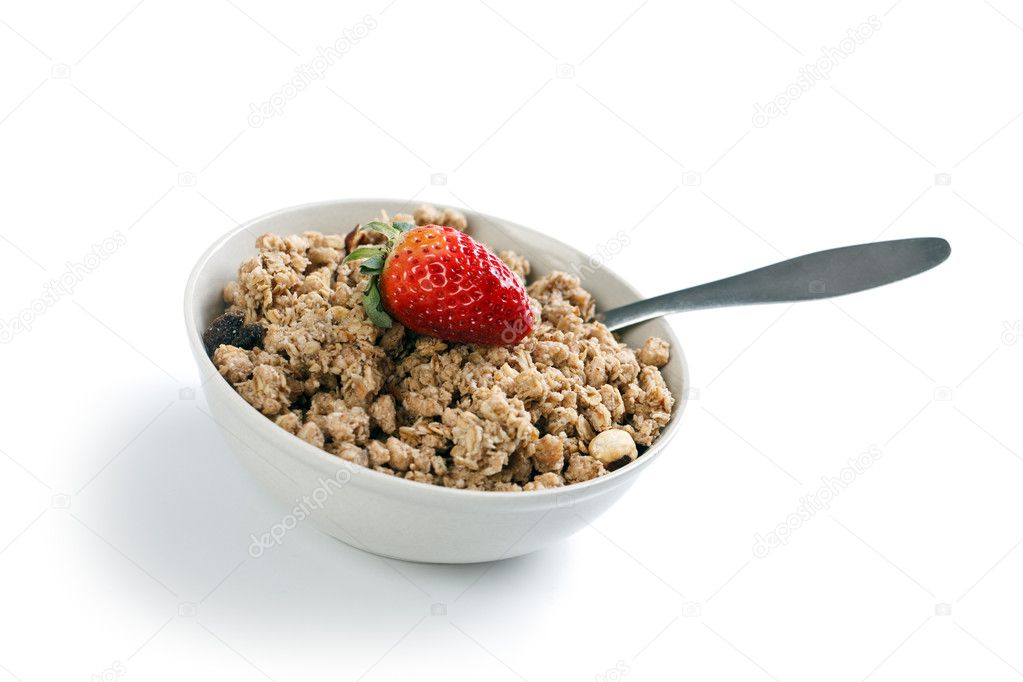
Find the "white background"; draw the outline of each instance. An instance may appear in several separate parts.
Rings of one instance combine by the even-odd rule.
[[[662,679],[793,680],[1014,679],[1023,676],[1023,513],[1019,378],[1023,360],[1021,184],[1023,9],[1009,1],[818,3],[560,3],[368,1],[364,3],[131,0],[101,3],[0,4],[0,273],[2,321],[23,317],[32,329],[8,334],[0,350],[3,383],[0,446],[0,680],[363,679]],[[590,253],[626,229],[632,243],[608,263],[651,296],[806,252],[881,238],[942,235],[954,246],[949,262],[913,281],[835,301],[691,313],[673,319],[693,372],[692,401],[675,445],[615,508],[571,540],[541,553],[492,565],[433,566],[381,560],[301,526],[257,560],[248,556],[251,533],[263,533],[282,514],[234,463],[199,394],[179,312],[184,278],[199,253],[238,221],[302,201],[382,195],[467,206],[542,229]],[[754,537],[785,523],[801,500],[874,445],[880,458],[764,559],[753,556]],[[752,115],[873,14],[881,26],[765,127],[753,126]],[[319,79],[255,128],[249,107],[267,101],[326,47],[362,23],[375,26]],[[54,299],[43,301],[44,287],[118,231],[126,242]]]

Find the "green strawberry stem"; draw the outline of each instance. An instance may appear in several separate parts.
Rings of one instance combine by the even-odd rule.
[[[389,224],[377,221],[373,221],[362,227],[382,233],[387,237],[387,243],[358,247],[345,257],[345,262],[363,260],[359,270],[370,276],[363,298],[363,306],[368,318],[377,326],[387,329],[393,325],[393,320],[384,307],[379,287],[379,277],[384,267],[388,255],[401,235],[413,228],[415,224],[404,222],[396,222]]]

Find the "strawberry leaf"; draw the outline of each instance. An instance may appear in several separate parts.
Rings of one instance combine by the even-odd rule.
[[[401,234],[400,230],[393,226],[379,221],[373,221],[363,226],[363,229],[370,229],[384,234],[389,240],[393,240]]]
[[[360,266],[360,272],[368,274],[377,274],[382,271],[384,263],[384,256],[378,253],[378,254],[369,256]]]
[[[402,233],[407,232],[415,227],[415,224],[407,222],[394,222],[393,227],[398,230]]]
[[[368,318],[377,326],[386,329],[392,327],[393,321],[389,314],[384,310],[378,285],[378,278],[373,276],[370,281],[363,298],[363,305]]]
[[[345,257],[345,262],[362,259],[368,259],[377,256],[382,258],[386,253],[386,248],[380,245],[372,245],[357,248]]]

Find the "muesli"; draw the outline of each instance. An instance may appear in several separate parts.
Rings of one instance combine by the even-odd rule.
[[[397,322],[384,330],[368,317],[363,302],[370,277],[357,262],[345,262],[345,256],[356,248],[379,241],[379,236],[357,229],[347,236],[310,232],[288,236],[265,234],[256,240],[258,254],[240,264],[237,280],[224,287],[225,313],[208,328],[203,340],[218,370],[246,401],[288,432],[336,456],[383,473],[429,484],[489,491],[529,491],[566,485],[599,477],[636,459],[670,420],[673,400],[659,369],[669,361],[669,344],[651,337],[637,351],[626,346],[595,318],[594,300],[575,277],[558,271],[531,280],[528,258],[508,251],[496,254],[525,285],[534,322],[528,335],[513,346],[455,343],[413,333]],[[469,229],[464,214],[422,206],[410,216],[393,216],[395,222]]]

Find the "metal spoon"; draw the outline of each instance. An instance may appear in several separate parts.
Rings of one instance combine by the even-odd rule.
[[[929,270],[947,259],[951,251],[949,243],[942,238],[914,238],[857,245],[816,252],[727,278],[629,304],[604,312],[603,321],[613,331],[656,317],[682,311],[716,307],[822,299],[853,293],[885,285]]]

